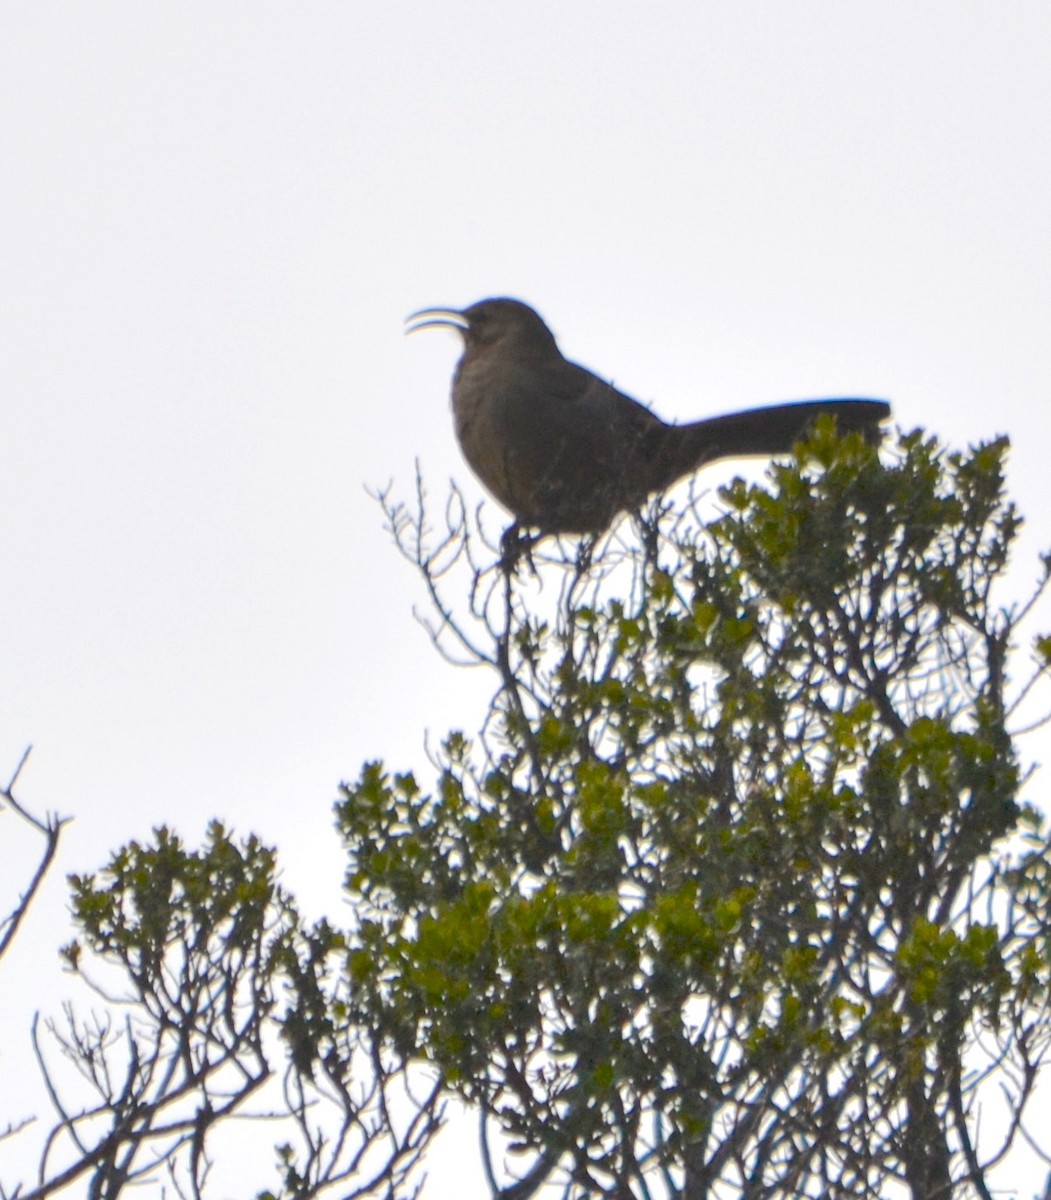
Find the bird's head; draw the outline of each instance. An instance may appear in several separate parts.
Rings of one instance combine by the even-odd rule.
[[[463,338],[466,351],[482,351],[498,345],[511,349],[518,347],[554,346],[554,337],[539,315],[525,303],[509,298],[493,298],[477,302],[462,310],[447,308],[431,308],[418,311],[407,318],[407,333],[430,327],[444,326],[456,329]]]

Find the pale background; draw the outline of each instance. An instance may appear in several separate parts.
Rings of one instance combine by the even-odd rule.
[[[453,475],[477,496],[454,447],[446,398],[456,339],[434,332],[404,341],[401,319],[413,309],[510,293],[540,308],[568,352],[676,420],[769,400],[840,394],[888,397],[902,426],[922,425],[956,447],[1003,431],[1013,436],[1010,487],[1030,521],[1018,569],[1019,595],[1035,575],[1035,550],[1051,544],[1047,499],[1051,434],[1051,5],[1037,2],[682,2],[202,3],[7,3],[0,16],[0,777],[34,744],[19,794],[28,805],[72,815],[57,871],[0,977],[5,1016],[0,1071],[14,1069],[29,1012],[53,1009],[72,986],[58,973],[53,948],[69,937],[63,872],[96,868],[117,845],[166,822],[195,844],[213,815],[275,843],[307,913],[339,915],[340,854],[331,830],[331,799],[368,757],[424,768],[423,737],[477,724],[488,683],[440,662],[410,614],[421,588],[392,547],[367,488],[390,482],[408,499],[417,456],[436,497]],[[0,816],[5,883],[16,889],[29,846]],[[468,1150],[454,1166],[457,1182],[473,1167]]]

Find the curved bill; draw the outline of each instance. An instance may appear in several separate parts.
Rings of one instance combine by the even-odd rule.
[[[467,320],[460,311],[449,308],[428,308],[410,314],[406,319],[406,335],[424,328],[440,326],[451,327],[461,331],[467,329],[469,324]]]

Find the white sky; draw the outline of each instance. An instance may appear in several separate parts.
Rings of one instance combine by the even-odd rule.
[[[421,589],[390,544],[366,487],[395,483],[408,499],[417,455],[438,499],[450,474],[467,483],[446,410],[455,339],[435,333],[404,341],[401,319],[413,309],[509,293],[539,308],[569,353],[676,420],[763,401],[840,394],[888,397],[903,426],[922,425],[957,446],[1004,431],[1012,435],[1011,488],[1030,522],[1020,589],[1033,577],[1032,554],[1051,543],[1046,480],[1051,431],[1051,7],[1043,0],[857,3],[850,0],[468,3],[51,3],[5,0],[0,16],[0,776],[8,777],[27,742],[35,747],[19,793],[28,805],[72,815],[59,868],[7,972],[69,937],[61,872],[96,868],[114,847],[164,821],[196,843],[213,815],[278,844],[290,886],[314,913],[338,903],[341,862],[329,811],[338,782],[378,755],[399,766],[421,763],[424,732],[477,724],[482,685],[438,660],[410,613]],[[55,980],[34,965],[26,1010],[55,1003]]]

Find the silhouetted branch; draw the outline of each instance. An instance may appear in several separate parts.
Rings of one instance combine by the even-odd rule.
[[[26,887],[13,910],[0,920],[0,959],[5,954],[12,942],[55,857],[62,829],[69,819],[50,814],[41,820],[35,816],[15,798],[14,791],[18,779],[32,749],[27,746],[8,784],[0,792],[0,801],[41,835],[44,839],[44,848],[39,861]]]

